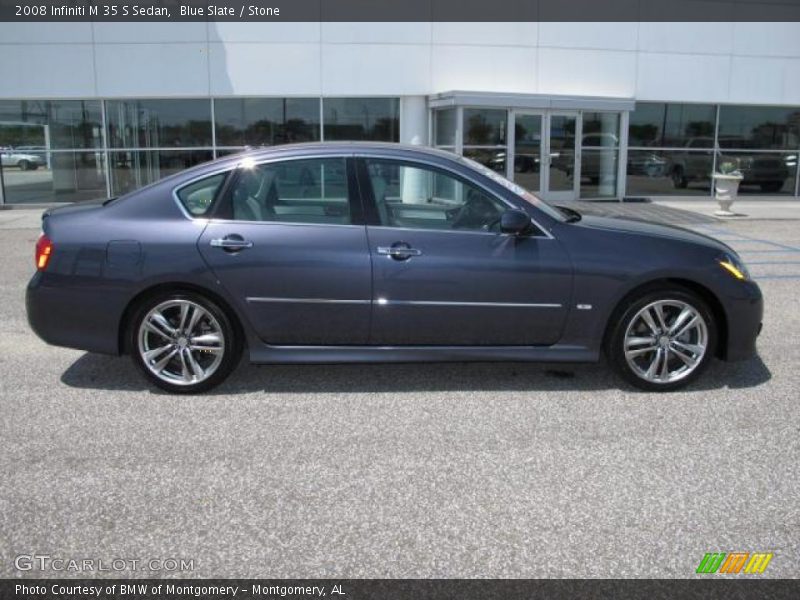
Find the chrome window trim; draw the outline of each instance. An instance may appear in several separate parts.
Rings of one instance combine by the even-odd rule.
[[[216,224],[236,224],[249,225],[272,226],[312,227],[331,227],[360,229],[364,229],[365,225],[361,224],[347,224],[325,223],[310,223],[274,221],[255,221],[214,218],[210,219],[206,219],[209,223]]]
[[[499,232],[494,232],[478,230],[450,230],[427,228],[403,227],[395,227],[383,225],[366,225],[370,229],[375,229],[397,231],[403,231],[427,233],[458,234],[479,235],[492,237],[517,238],[524,239],[528,238],[535,239],[556,239],[551,236],[536,235],[526,236],[519,236],[514,234]]]
[[[476,186],[483,191],[499,201],[509,208],[519,210],[518,206],[489,189],[481,182],[471,175],[465,175],[449,167],[438,164],[432,165],[429,163],[416,158],[409,158],[378,151],[367,153],[355,152],[353,156],[366,160],[373,158],[403,162],[407,162],[434,167],[455,175],[457,177],[468,181]],[[467,232],[494,235],[498,235],[490,232],[474,231],[463,231],[432,229],[423,228],[419,229],[415,228],[404,228],[392,227],[387,225],[371,226],[396,230],[399,229],[417,230],[433,232],[458,233],[463,233]],[[530,216],[531,222],[545,235],[539,235],[525,236],[541,239],[555,239],[551,232],[540,224],[536,219]],[[454,162],[458,163],[457,159]]]

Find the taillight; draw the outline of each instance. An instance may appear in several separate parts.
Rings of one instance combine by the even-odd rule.
[[[41,234],[36,243],[35,257],[36,267],[39,271],[43,271],[46,268],[52,254],[53,248],[53,243],[45,234]]]

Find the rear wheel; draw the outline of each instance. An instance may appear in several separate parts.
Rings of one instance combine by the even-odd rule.
[[[211,389],[223,381],[235,367],[241,354],[241,342],[233,325],[223,310],[207,298],[197,293],[182,292],[152,297],[141,303],[134,316],[129,334],[129,346],[134,363],[140,368],[147,378],[160,388],[173,393],[198,393]]]
[[[616,324],[610,335],[607,351],[611,363],[624,378],[639,388],[652,391],[670,391],[683,387],[696,379],[707,366],[713,355],[717,339],[717,327],[713,315],[704,301],[695,294],[678,287],[653,290],[644,293],[613,317]]]

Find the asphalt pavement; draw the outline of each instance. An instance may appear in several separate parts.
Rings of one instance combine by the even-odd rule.
[[[240,367],[226,384],[206,396],[173,397],[150,389],[128,360],[46,346],[27,328],[23,290],[32,272],[36,230],[23,221],[5,224],[0,240],[0,577],[85,576],[90,573],[14,569],[14,557],[37,554],[66,559],[182,559],[193,562],[183,569],[105,571],[99,575],[209,577],[692,577],[705,552],[774,552],[765,577],[800,577],[800,373],[797,368],[800,343],[800,235],[797,221],[748,221],[692,225],[729,241],[743,255],[766,295],[766,315],[757,358],[740,364],[714,363],[696,387],[675,394],[648,394],[628,387],[602,365],[458,364]]]

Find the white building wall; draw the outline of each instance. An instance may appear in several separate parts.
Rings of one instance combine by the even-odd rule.
[[[774,23],[287,23],[0,23],[0,98],[159,97],[250,95],[423,95],[455,89],[478,91],[630,97],[647,100],[800,105],[800,22],[779,22],[778,13]]]

